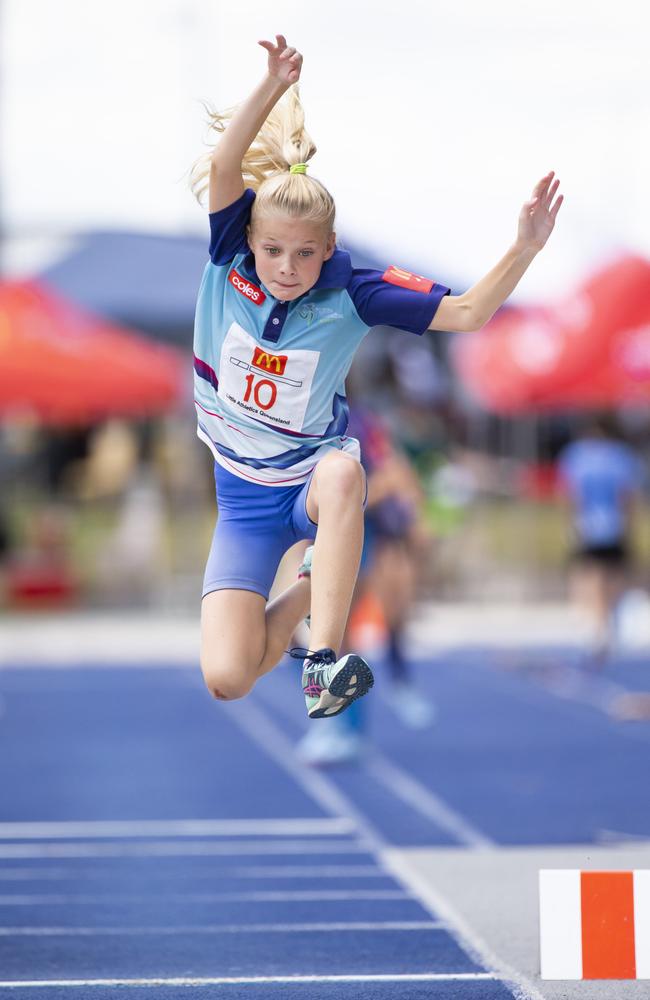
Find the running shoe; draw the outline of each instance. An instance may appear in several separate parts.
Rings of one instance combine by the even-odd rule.
[[[331,717],[341,713],[356,699],[366,694],[374,684],[372,671],[364,659],[357,654],[349,653],[337,660],[335,652],[330,648],[324,648],[313,652],[299,648],[288,651],[293,658],[303,658],[302,686],[309,718]]]

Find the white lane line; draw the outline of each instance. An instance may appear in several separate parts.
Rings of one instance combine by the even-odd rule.
[[[0,928],[0,937],[32,936],[36,937],[65,936],[98,936],[141,935],[218,934],[315,933],[348,932],[423,931],[446,930],[446,926],[438,921],[387,921],[385,922],[348,922],[285,924],[199,925],[186,925],[155,927],[135,927],[125,926],[116,928],[110,927],[6,927]]]
[[[0,867],[0,883],[6,882],[25,881],[43,881],[73,879],[79,879],[79,872],[72,868],[65,869],[31,868],[4,868]],[[112,873],[106,871],[106,877],[113,877]],[[82,875],[87,878],[87,870],[85,870]]]
[[[560,666],[554,663],[553,665],[543,664],[536,670],[521,671],[524,677],[530,678],[539,687],[561,699],[572,701],[598,709],[608,715],[618,698],[635,693],[620,684],[577,668],[568,663],[564,663]]]
[[[46,840],[63,839],[162,837],[207,837],[268,836],[293,837],[347,835],[355,832],[354,824],[346,817],[326,817],[317,819],[287,819],[201,820],[194,819],[176,820],[83,821],[61,822],[0,822],[0,840],[42,839]]]
[[[405,771],[390,761],[377,750],[373,750],[372,758],[364,762],[364,767],[377,783],[383,785],[398,799],[434,823],[437,827],[450,835],[455,841],[464,846],[479,848],[495,846],[494,842],[460,815],[428,788]]]
[[[650,846],[650,840],[647,834],[635,833],[631,833],[602,829],[596,831],[595,841],[599,844],[606,845],[620,845],[640,847]]]
[[[317,901],[402,900],[412,898],[402,890],[297,890],[295,891],[259,891],[232,893],[168,893],[139,895],[126,893],[102,894],[0,894],[0,906],[69,905],[91,905],[124,903],[137,904],[146,904],[167,902],[182,903],[270,902]]]
[[[398,849],[389,849],[383,853],[384,864],[403,885],[410,888],[413,894],[429,912],[442,919],[448,931],[471,958],[481,966],[495,970],[496,978],[502,980],[512,991],[516,1000],[546,1000],[527,978],[498,957],[481,937],[473,931],[463,918],[440,892],[429,882],[425,883],[409,862],[408,856]]]
[[[381,836],[370,827],[368,837],[372,849],[380,864],[402,885],[412,893],[412,898],[419,900],[424,909],[436,919],[442,918],[450,934],[465,951],[483,968],[497,969],[496,973],[485,974],[487,978],[497,978],[508,982],[516,1000],[545,1000],[530,982],[492,953],[484,942],[477,936],[439,893],[430,886],[422,886],[419,879],[398,851],[391,851]],[[286,748],[291,746],[286,739],[266,717],[259,708],[256,716],[267,723],[264,741],[255,739],[283,767],[293,773],[288,762],[296,760]],[[337,813],[359,816],[358,810],[339,789],[334,789],[337,796]],[[312,794],[325,809],[327,800],[319,794],[311,792],[310,782],[302,783],[308,794]],[[326,793],[331,782],[320,774],[321,786]],[[232,718],[239,722],[239,716],[233,713]]]
[[[359,836],[366,848],[375,851],[379,850],[385,843],[383,836],[343,793],[329,780],[312,768],[308,768],[297,759],[294,745],[259,705],[248,698],[237,706],[238,710],[229,716],[262,751],[288,773],[313,801],[317,802],[325,812],[338,818],[352,820]]]
[[[368,847],[360,845],[358,841],[312,841],[298,840],[276,841],[263,840],[257,841],[188,841],[179,842],[167,841],[107,843],[85,844],[81,842],[71,843],[0,843],[0,859],[33,858],[139,857],[178,857],[201,856],[276,855],[365,854],[369,853]]]
[[[648,728],[631,726],[625,716],[626,705],[637,696],[647,697],[647,692],[635,690],[608,679],[595,672],[574,665],[556,657],[551,661],[546,656],[524,662],[518,670],[519,675],[531,684],[531,695],[525,698],[528,704],[535,704],[536,695],[540,690],[561,700],[589,707],[605,715],[609,720],[620,724],[619,734],[647,744],[649,737]],[[498,665],[489,663],[489,669],[498,670]],[[517,692],[519,700],[526,696],[521,690]],[[643,660],[644,666],[647,661],[647,655]]]
[[[314,883],[322,879],[379,878],[389,878],[386,872],[376,866],[366,865],[320,865],[316,867],[303,865],[256,866],[201,870],[200,877],[202,884],[214,879],[308,879]],[[9,882],[68,880],[72,881],[87,880],[114,880],[116,872],[111,866],[104,869],[82,868],[4,868],[0,867],[0,883]],[[180,878],[188,880],[188,869],[177,869],[169,871],[159,870],[148,874],[149,884],[151,879],[163,880]]]
[[[250,977],[126,979],[63,980],[20,981],[0,981],[0,988],[94,987],[99,986],[172,986],[241,985],[337,982],[340,983],[393,982],[493,981],[499,978],[495,973],[434,973],[400,974],[314,975],[305,975]]]
[[[218,877],[257,879],[289,878],[308,879],[315,881],[325,878],[391,878],[388,874],[378,866],[370,865],[324,865],[320,864],[316,866],[296,865],[268,867],[255,866],[244,868],[230,868],[222,872],[216,873]],[[200,873],[203,879],[213,873]]]
[[[371,755],[363,759],[362,766],[368,775],[394,795],[399,800],[446,832],[460,845],[472,847],[490,847],[495,846],[494,842],[485,834],[474,826],[432,791],[396,765],[374,747]],[[385,840],[374,830],[376,846],[379,851],[385,844]],[[294,721],[287,711],[285,705],[281,704],[278,708],[288,720]],[[321,800],[321,805],[326,809],[326,802]],[[235,721],[240,722],[239,718],[235,717]]]

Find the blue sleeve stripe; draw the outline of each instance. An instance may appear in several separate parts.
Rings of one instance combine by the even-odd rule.
[[[209,248],[209,254],[213,264],[220,266],[227,264],[239,253],[245,253],[249,250],[246,235],[246,228],[250,220],[251,207],[256,195],[251,189],[245,189],[241,197],[231,204],[216,212],[209,214],[209,218],[211,237]]]

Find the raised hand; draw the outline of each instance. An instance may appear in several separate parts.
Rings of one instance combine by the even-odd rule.
[[[554,228],[555,220],[563,200],[563,194],[555,198],[560,183],[558,179],[553,181],[554,171],[551,171],[540,180],[534,188],[532,198],[524,204],[519,215],[517,244],[525,249],[539,250],[543,248]]]
[[[288,85],[296,83],[299,79],[302,65],[303,57],[295,48],[287,46],[286,38],[282,35],[276,35],[277,45],[263,39],[257,43],[268,51],[268,69],[269,75]]]

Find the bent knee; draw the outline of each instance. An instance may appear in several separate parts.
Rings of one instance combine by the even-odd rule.
[[[339,451],[322,460],[322,474],[319,485],[321,491],[325,490],[339,494],[348,498],[356,493],[362,495],[365,488],[365,473],[360,463],[353,457]]]
[[[222,701],[228,701],[240,699],[246,696],[252,688],[253,684],[249,683],[234,681],[227,679],[216,683],[209,678],[205,678],[206,687],[214,699]]]
[[[255,671],[245,672],[235,672],[231,669],[225,669],[212,662],[206,663],[202,661],[201,666],[204,679],[207,689],[215,699],[223,701],[237,700],[246,696],[252,688],[256,679]]]

